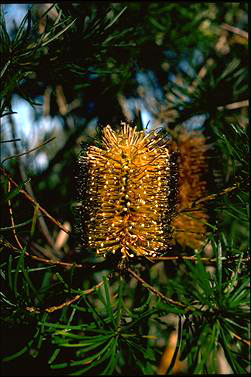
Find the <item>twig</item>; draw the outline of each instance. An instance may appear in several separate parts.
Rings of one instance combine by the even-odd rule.
[[[225,109],[233,110],[244,107],[249,107],[249,100],[244,100],[242,101],[236,102],[222,106],[217,107],[217,110],[221,111]]]
[[[47,259],[32,255],[31,255],[27,252],[24,253],[24,254],[34,260],[38,262],[40,262],[51,265],[59,266],[65,268],[80,268],[78,269],[90,268],[90,266],[82,265],[84,264],[79,264],[64,262],[59,261],[55,260]],[[15,247],[11,244],[5,240],[1,240],[0,238],[0,243],[7,247],[13,251],[19,253],[22,249],[23,248],[19,249]]]
[[[53,168],[58,162],[62,162],[63,159],[64,161],[65,152],[70,150],[72,147],[76,145],[76,140],[83,132],[86,126],[90,120],[92,118],[87,118],[83,126],[84,127],[77,127],[75,131],[74,131],[68,136],[67,140],[63,146],[56,153],[54,157],[50,160],[47,168],[39,175],[38,175],[32,179],[36,186],[37,181],[42,181],[46,179],[46,178],[50,173]],[[67,120],[66,117],[65,120]]]
[[[33,148],[30,150],[26,152],[15,154],[17,155],[13,155],[4,159],[5,160],[2,160],[1,164],[2,164],[6,161],[10,159],[20,157],[24,155],[26,155],[40,148],[56,138],[57,137],[53,137],[44,142],[38,145],[37,147]],[[6,141],[5,142],[11,141],[16,142],[14,141],[18,141],[21,139],[15,139]]]
[[[30,249],[35,255],[45,257],[51,260],[59,260],[59,258],[51,253],[51,250],[43,247],[37,244],[33,241],[30,246]]]
[[[38,221],[40,225],[42,234],[43,234],[49,244],[54,250],[54,242],[50,234],[42,214],[38,217]],[[18,153],[18,147],[15,141],[14,142],[14,147],[16,152],[16,156],[12,156],[8,158],[7,159],[14,157],[17,157],[28,154],[38,149],[48,143],[52,140],[56,138],[54,137],[53,137],[43,143],[32,149],[26,152],[20,153]],[[13,118],[12,115],[9,115],[9,120],[11,127],[13,139],[15,138],[16,126]],[[27,181],[27,175],[25,170],[23,166],[19,160],[18,166],[19,166],[20,173],[23,180],[23,181]],[[34,194],[30,183],[28,181],[26,187],[26,188],[29,194],[34,198]],[[2,163],[7,160],[5,159]]]
[[[172,256],[165,256],[153,257],[149,257],[147,258],[153,261],[159,261],[178,260],[189,260],[193,262],[198,262],[200,261],[207,264],[215,264],[217,261],[218,260],[214,257],[204,257],[198,258],[198,256],[189,256],[176,255]],[[232,263],[232,261],[239,258],[239,255],[235,256],[227,257],[221,257],[221,261],[224,262],[228,263]],[[250,261],[250,257],[248,257],[242,259],[242,262],[248,262]]]
[[[220,196],[227,194],[241,187],[239,183],[235,183],[233,186],[229,187],[218,193],[207,196],[203,198],[197,200],[192,203],[192,207],[196,206],[196,205],[204,202],[213,200],[219,197]]]
[[[183,325],[184,321],[181,316],[179,316],[178,329],[176,337],[177,338],[176,343],[176,344],[172,358],[167,370],[166,373],[168,376],[172,370],[173,368],[174,370],[175,365],[178,360],[177,359],[180,347],[182,335]]]
[[[201,261],[209,263],[212,262],[216,262],[216,260],[215,258],[211,258],[203,257],[199,258],[196,256],[189,256],[176,255],[172,256],[166,256],[152,257],[148,257],[150,260],[157,261],[177,260],[190,260],[196,262]],[[226,259],[225,257],[224,259]]]
[[[41,212],[48,218],[58,227],[70,235],[71,233],[71,232],[64,228],[62,224],[52,216],[37,202],[24,190],[20,188],[19,187],[18,185],[6,171],[4,168],[0,167],[0,173],[4,175],[15,187],[19,189],[19,192],[23,195],[31,202],[34,207],[37,206],[38,206]]]
[[[8,204],[10,216],[12,228],[13,230],[14,237],[20,249],[22,250],[23,248],[17,236],[16,229],[14,221],[13,213],[10,200],[8,200]],[[11,186],[10,180],[8,183],[8,192],[10,192]]]
[[[0,119],[1,118],[5,116],[7,116],[11,114],[17,114],[17,112],[7,112],[5,113],[0,115]]]
[[[186,305],[174,300],[170,299],[160,292],[155,288],[145,281],[132,270],[129,268],[128,267],[127,271],[144,286],[156,295],[169,304],[177,306],[182,308],[186,310],[187,311],[192,311],[199,310],[199,309],[192,306],[190,306]]]
[[[0,232],[2,232],[10,230],[14,228],[16,229],[27,225],[31,223],[33,221],[30,219],[22,223],[18,224],[14,226],[4,227],[0,228]]]
[[[214,64],[214,60],[211,58],[209,58],[205,63],[198,73],[196,77],[188,88],[188,91],[191,95],[201,81],[206,75],[208,71],[209,68]]]
[[[198,210],[202,210],[203,208],[197,207],[195,206],[201,203],[202,203],[216,199],[221,196],[229,193],[240,188],[240,184],[239,183],[235,183],[234,185],[227,188],[222,191],[215,194],[212,194],[205,197],[192,202],[190,206],[182,209],[177,212],[177,214],[179,214],[183,212],[188,212]]]
[[[236,334],[232,332],[231,333],[233,336],[234,337],[240,341],[241,341],[248,345],[249,347],[251,343],[251,341],[246,339],[242,338]]]
[[[0,141],[0,143],[14,142],[22,140],[19,138],[15,138],[17,139],[6,140]]]
[[[238,28],[225,23],[223,23],[220,27],[228,31],[230,31],[236,34],[240,35],[240,36],[245,38],[248,39],[248,32],[245,31]]]
[[[105,283],[102,281],[93,287],[84,291],[80,294],[77,295],[71,299],[57,306],[48,307],[48,308],[42,310],[38,308],[34,307],[26,307],[26,310],[33,313],[40,313],[41,311],[45,311],[49,313],[59,310],[70,305],[81,298],[84,295],[90,294],[91,293],[103,285]]]

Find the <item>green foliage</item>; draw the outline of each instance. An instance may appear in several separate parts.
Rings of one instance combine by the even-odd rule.
[[[87,375],[91,374],[118,375],[159,374],[159,368],[174,330],[178,333],[174,355],[164,373],[176,374],[177,359],[185,361],[186,366],[177,371],[189,374],[214,374],[220,372],[218,358],[223,353],[233,373],[246,374],[250,362],[248,349],[250,304],[249,289],[249,131],[245,101],[248,97],[247,78],[247,38],[231,31],[224,43],[225,53],[215,47],[224,34],[223,24],[234,25],[241,33],[246,29],[247,3],[195,3],[187,4],[143,2],[85,2],[74,4],[64,2],[53,5],[38,17],[35,5],[30,8],[19,26],[8,34],[2,6],[0,15],[1,93],[0,115],[11,129],[12,140],[1,145],[6,156],[1,157],[1,211],[3,215],[0,230],[1,327],[4,344],[1,357],[7,375],[19,375],[36,370],[47,375]],[[201,249],[193,250],[177,246],[169,256],[174,260],[154,261],[138,260],[120,270],[115,258],[101,261],[88,249],[81,248],[74,218],[76,202],[76,163],[81,143],[95,135],[93,123],[117,125],[124,116],[119,97],[138,97],[144,88],[144,94],[141,99],[155,120],[159,119],[170,134],[195,115],[205,115],[206,120],[201,128],[209,142],[209,194],[214,197],[206,203],[209,214],[207,239]],[[49,87],[53,91],[49,99],[50,115],[62,119],[62,129],[57,135],[57,140],[42,146],[48,157],[48,166],[41,172],[31,168],[32,157],[22,160],[17,156],[19,152],[14,119],[13,98],[17,95],[34,107],[34,119],[41,117],[36,105]],[[153,73],[158,91],[154,84],[138,85],[136,73]],[[59,241],[67,222],[72,226],[70,236],[60,249],[56,245]],[[61,85],[68,108],[65,113],[60,110],[57,89]],[[134,121],[139,130],[144,128],[142,118],[136,114]],[[191,66],[192,74],[180,67],[180,62],[185,60]],[[160,117],[164,106],[177,115]],[[39,135],[39,143],[52,135]],[[68,106],[75,100],[79,100],[79,107]],[[200,52],[202,57],[197,61],[195,51]],[[1,132],[5,142],[7,133]],[[7,171],[11,173],[12,181],[8,178]],[[32,129],[37,132],[35,120]]]

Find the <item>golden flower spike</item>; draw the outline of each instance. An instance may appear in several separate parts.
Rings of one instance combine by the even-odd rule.
[[[178,184],[176,154],[169,149],[170,142],[158,133],[153,131],[147,134],[132,127],[128,124],[122,122],[120,132],[115,132],[108,124],[103,130],[102,143],[101,147],[89,146],[79,159],[80,166],[84,173],[84,178],[81,184],[81,201],[80,214],[84,246],[96,249],[97,254],[103,256],[120,253],[121,257],[127,260],[135,256],[142,257],[154,257],[167,250],[172,237],[170,223],[175,210],[175,199]]]

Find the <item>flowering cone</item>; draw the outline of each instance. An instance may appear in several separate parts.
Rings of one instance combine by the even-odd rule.
[[[80,156],[79,162],[81,167],[85,172],[81,187],[81,200],[82,204],[80,210],[84,246],[96,249],[96,253],[104,256],[108,253],[121,253],[122,258],[138,256],[153,257],[167,249],[172,237],[170,223],[175,210],[176,202],[175,198],[178,184],[176,154],[169,149],[170,142],[156,132],[146,134],[142,131],[138,131],[126,123],[122,123],[121,132],[114,132],[109,125],[103,129],[102,142],[100,146],[89,146],[84,154]]]
[[[196,249],[200,247],[206,235],[206,223],[208,219],[208,215],[205,209],[188,212],[178,213],[186,208],[190,207],[193,202],[207,195],[207,187],[206,176],[208,167],[207,166],[207,159],[206,155],[207,147],[205,143],[205,138],[201,132],[190,132],[183,130],[179,134],[177,141],[172,144],[174,150],[178,148],[180,155],[180,166],[179,173],[180,177],[179,196],[179,202],[177,206],[177,214],[172,220],[172,225],[174,229],[173,237],[178,243],[184,247],[188,246]]]

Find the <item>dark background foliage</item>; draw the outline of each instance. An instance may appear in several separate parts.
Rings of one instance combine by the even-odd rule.
[[[1,128],[1,349],[3,360],[2,370],[5,375],[110,374],[153,374],[171,372],[164,353],[167,346],[169,354],[172,334],[177,335],[181,365],[176,361],[173,371],[194,374],[230,372],[247,374],[249,361],[248,345],[249,331],[248,227],[249,223],[248,64],[248,2],[218,3],[126,2],[117,3],[93,2],[21,5],[28,11],[20,25],[5,22],[11,5],[1,6],[0,54],[1,102],[0,108]],[[188,130],[197,129],[207,137],[209,152],[208,195],[216,195],[206,204],[210,215],[207,240],[200,250],[177,247],[172,254],[200,259],[160,261],[152,265],[145,261],[132,266],[120,276],[112,260],[99,263],[91,253],[81,247],[75,212],[77,200],[77,159],[83,143],[91,141],[107,123],[116,128],[122,120],[132,121],[139,128],[147,128],[163,127],[172,135],[182,126]],[[22,192],[26,192],[57,221],[72,230],[69,237],[44,213],[40,212]],[[134,271],[169,299],[176,300],[176,305],[147,289],[132,275]],[[88,264],[88,268],[65,268],[60,262]],[[36,260],[25,253],[56,262],[51,264]],[[60,308],[61,304],[79,294],[81,298]],[[18,185],[8,187],[7,171]],[[90,293],[85,291],[101,282],[103,286]],[[58,305],[58,310],[49,312],[44,309]],[[28,103],[30,116],[26,118],[24,110]],[[211,263],[204,263],[200,258],[213,258]]]

